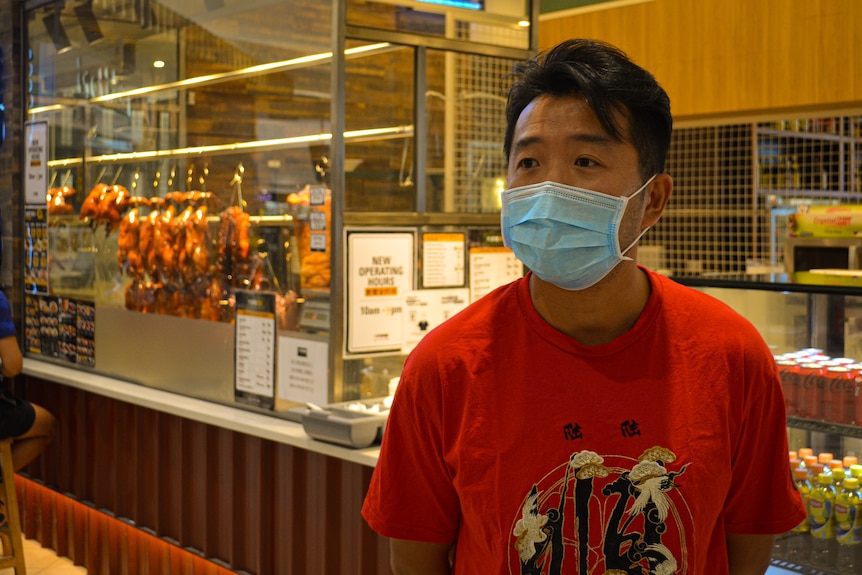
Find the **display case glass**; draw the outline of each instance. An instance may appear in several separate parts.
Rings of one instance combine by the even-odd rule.
[[[335,402],[385,394],[421,331],[406,325],[411,302],[427,300],[421,289],[436,290],[435,314],[452,313],[442,302],[442,290],[460,290],[448,300],[465,304],[487,289],[487,276],[469,273],[469,262],[500,250],[498,223],[504,123],[502,78],[515,62],[533,54],[535,3],[518,0],[452,3],[284,0],[147,2],[88,1],[43,3],[27,11],[27,64],[25,142],[28,165],[25,186],[24,350],[28,355],[155,387],[286,417],[296,404]],[[494,285],[511,276],[509,255],[493,266],[504,271]]]
[[[788,282],[789,275],[677,279],[723,301],[754,323],[775,356],[785,398],[792,473],[807,504],[810,517],[797,528],[776,538],[773,563],[796,572],[815,573],[858,573],[862,554],[862,499],[858,498],[858,481],[862,476],[862,381],[862,290],[846,286]],[[826,500],[810,495],[821,482],[822,492],[828,496]],[[855,482],[844,482],[853,477]]]

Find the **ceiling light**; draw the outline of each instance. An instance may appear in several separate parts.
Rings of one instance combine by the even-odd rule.
[[[75,7],[74,12],[80,24],[88,43],[92,45],[104,39],[97,20],[93,11],[92,0],[87,1]]]
[[[43,21],[57,51],[58,55],[66,52],[71,49],[71,43],[60,20],[60,12],[55,9],[43,17]]]
[[[155,60],[153,63],[153,67],[156,68],[160,69],[165,67],[166,65],[165,61],[161,60]]]

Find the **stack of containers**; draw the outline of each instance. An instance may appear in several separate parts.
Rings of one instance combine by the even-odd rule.
[[[810,348],[775,356],[784,395],[787,415],[808,419],[847,425],[862,425],[862,364],[850,358],[833,358],[823,354],[819,349]]]

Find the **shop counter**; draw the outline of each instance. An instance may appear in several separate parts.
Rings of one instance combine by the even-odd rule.
[[[207,561],[230,573],[258,575],[331,572],[373,575],[389,573],[388,541],[372,531],[359,514],[379,452],[379,446],[353,449],[309,438],[301,423],[239,407],[207,401],[26,357],[23,374],[14,380],[15,391],[52,412],[58,420],[58,438],[32,463],[22,471],[24,534],[94,572],[127,572],[136,575],[167,572],[155,569],[153,562],[173,561],[177,552],[183,556],[178,561]],[[152,541],[168,546],[171,559],[155,558]],[[128,534],[129,530],[151,539],[145,544]]]
[[[339,459],[372,467],[376,464],[379,453],[379,445],[363,449],[351,449],[313,439],[306,434],[301,424],[278,417],[253,412],[246,409],[213,403],[104,376],[77,369],[73,369],[43,361],[25,358],[23,371],[26,375],[50,381],[146,408],[267,440],[292,446]]]

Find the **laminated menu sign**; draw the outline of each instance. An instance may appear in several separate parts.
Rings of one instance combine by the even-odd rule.
[[[25,125],[25,150],[26,156],[24,170],[24,189],[25,203],[45,206],[48,186],[48,126],[47,122],[30,122]]]
[[[25,291],[29,293],[35,293],[48,294],[48,236],[47,213],[46,207],[27,207],[25,211],[25,254],[24,271]]]
[[[279,336],[278,345],[278,398],[299,403],[311,403],[322,405],[328,403],[328,357],[329,349],[328,338],[295,332],[291,332],[289,336]]]
[[[401,353],[405,355],[410,353],[422,338],[433,329],[466,307],[469,303],[469,290],[465,288],[453,288],[449,289],[437,289],[417,290],[409,293],[405,301],[406,306],[404,335]]]
[[[423,287],[427,288],[446,287],[456,287],[464,285],[465,269],[464,257],[465,233],[425,233],[422,238],[422,267]]]
[[[415,252],[414,247],[415,237],[413,231],[395,230],[380,231],[348,231],[347,240],[347,330],[346,347],[348,352],[356,353],[399,350],[403,342],[403,320],[406,295],[413,289]]]
[[[515,256],[512,250],[504,247],[477,247],[470,249],[470,280],[471,302],[476,301],[494,289],[511,282],[524,275],[524,266]]]
[[[235,400],[267,409],[274,409],[276,334],[276,294],[271,292],[236,290],[235,360]]]

